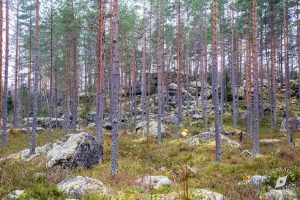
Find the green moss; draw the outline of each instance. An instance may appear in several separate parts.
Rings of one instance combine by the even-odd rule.
[[[29,200],[33,199],[46,200],[64,200],[67,196],[67,195],[59,191],[58,190],[57,188],[53,187],[38,187],[38,186],[29,189],[25,191],[25,194],[20,198],[18,199],[23,200]]]

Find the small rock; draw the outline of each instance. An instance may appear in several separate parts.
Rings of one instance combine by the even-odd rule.
[[[18,199],[23,195],[25,191],[23,190],[16,190],[12,192],[3,198],[3,200],[11,200]]]
[[[166,172],[166,167],[162,167],[158,170],[161,172]]]
[[[170,184],[172,183],[171,181],[168,177],[164,176],[147,176],[143,177],[141,180],[137,181],[145,188],[149,188],[147,187],[151,186],[151,188],[158,189],[164,186],[172,185]]]
[[[295,192],[291,190],[282,190],[272,189],[272,190],[268,192],[263,195],[264,196],[264,200],[297,200],[297,196]]]
[[[190,198],[192,199],[211,200],[224,200],[224,199],[223,195],[206,189],[195,189],[197,190],[193,190],[190,194]]]
[[[246,150],[245,150],[240,154],[243,156],[247,158],[253,157],[253,155],[250,151]]]
[[[252,178],[248,181],[258,187],[259,186],[260,186],[265,183],[265,182],[267,178],[264,176],[256,175],[252,177],[250,177]]]
[[[74,178],[68,178],[60,182],[57,186],[60,191],[67,193],[70,197],[75,198],[82,198],[85,194],[92,193],[101,193],[105,194],[109,193],[107,188],[101,181],[87,177],[78,176]]]
[[[202,118],[202,116],[198,114],[194,114],[193,116],[192,114],[192,119],[197,120],[203,119]]]
[[[96,128],[96,124],[94,123],[89,123],[88,126],[88,128],[92,128],[90,129],[95,128]]]
[[[281,140],[279,139],[263,139],[261,141],[260,139],[260,143],[263,145],[270,146],[272,146],[281,142]]]
[[[179,193],[175,192],[169,192],[171,193],[163,194],[159,194],[154,198],[157,200],[176,200],[180,199],[181,195]]]

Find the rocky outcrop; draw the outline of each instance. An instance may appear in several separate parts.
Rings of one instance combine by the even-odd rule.
[[[207,189],[195,189],[197,190],[193,190],[190,194],[190,198],[192,199],[211,200],[224,200],[224,199],[223,195],[212,191]]]
[[[20,159],[27,162],[33,160],[38,157],[43,156],[41,155],[46,155],[49,150],[51,149],[52,145],[50,144],[46,144],[46,145],[38,147],[36,147],[35,152],[35,154],[29,155],[30,150],[28,149],[23,150],[19,152],[0,159],[0,163],[5,161],[8,160]]]
[[[68,135],[59,142],[54,144],[52,148],[47,155],[47,167],[50,168],[54,166],[60,166],[64,168],[71,168],[78,167],[91,168],[102,160],[103,148],[93,135],[92,136],[87,133],[82,132],[78,134],[72,134]]]
[[[300,131],[300,120],[299,116],[298,118],[294,118],[292,117],[288,119],[288,122],[289,128],[291,131],[298,132]],[[281,124],[281,131],[285,132],[287,129],[287,120],[285,119],[284,118]]]
[[[63,118],[56,118],[42,117],[38,117],[37,120],[37,124],[39,127],[46,128],[51,128],[56,129],[54,128],[61,129],[63,128],[64,120]],[[25,125],[32,126],[33,121],[33,117],[28,118],[24,118],[23,120]]]
[[[92,178],[86,177],[79,176],[72,178],[68,178],[60,182],[57,186],[60,191],[67,193],[69,197],[76,198],[81,198],[85,195],[89,193],[98,193],[107,194],[108,192],[108,188],[100,181]]]
[[[168,177],[164,176],[146,176],[139,180],[138,179],[138,183],[144,188],[150,188],[150,187],[154,189],[158,189],[164,186],[172,185],[170,184],[172,183],[171,181]]]
[[[273,189],[263,195],[263,199],[266,200],[297,200],[297,196],[295,192],[291,190],[286,189],[285,191],[285,189],[281,190],[275,189]]]
[[[191,145],[196,145],[202,142],[205,142],[216,139],[215,138],[215,133],[208,132],[204,132],[187,139],[186,142]],[[240,144],[239,143],[235,141],[230,139],[227,137],[223,135],[221,135],[221,137],[222,141],[223,141],[229,145],[236,148],[240,148]]]
[[[158,125],[157,121],[151,120],[149,122],[149,133],[155,136],[157,136],[157,129]],[[136,133],[140,134],[145,133],[147,133],[147,123],[145,122],[141,122],[137,124],[136,129]],[[166,131],[167,127],[166,126],[162,124],[161,129],[161,131],[162,135],[166,135]]]

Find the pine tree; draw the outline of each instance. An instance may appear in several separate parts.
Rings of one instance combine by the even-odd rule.
[[[0,0],[0,56],[2,59],[3,51],[3,0]],[[2,125],[2,121],[3,115],[2,110],[3,112],[2,107],[2,77],[2,62],[0,62],[0,128]]]
[[[112,55],[111,88],[111,109],[112,131],[112,142],[111,165],[111,176],[114,177],[118,174],[118,153],[119,137],[118,139],[119,131],[119,87],[120,83],[119,64],[119,42],[118,38],[119,30],[118,20],[119,16],[119,4],[118,0],[113,0],[112,33]]]
[[[8,92],[8,75],[9,57],[9,2],[10,1],[6,0],[6,14],[5,37],[6,35],[5,42],[5,60],[4,79],[3,100],[3,122],[2,141],[2,146],[6,145],[7,141],[7,133],[8,115]]]
[[[258,69],[257,50],[257,0],[253,0],[253,33],[252,46],[252,50],[253,58],[252,56],[253,70],[253,80],[254,86],[253,99],[254,97],[253,104],[253,154],[255,155],[259,154],[259,110],[258,106],[259,100],[259,91],[258,83],[259,85],[258,74]]]
[[[34,56],[34,66],[33,71],[34,75],[33,86],[33,114],[32,131],[31,140],[30,151],[29,155],[35,154],[36,136],[37,118],[38,110],[39,90],[38,86],[40,79],[40,12],[40,1],[36,0],[36,10],[35,29],[35,37]]]
[[[19,95],[18,97],[19,83],[18,81],[19,77],[19,67],[20,69],[19,62],[19,24],[19,1],[17,4],[17,13],[16,30],[16,41],[15,58],[15,69],[14,86],[14,107],[13,122],[13,126],[16,127],[19,125]]]
[[[219,116],[219,112],[220,110],[219,105],[218,84],[218,36],[217,29],[218,23],[217,25],[218,19],[218,2],[217,0],[213,0],[213,36],[212,57],[212,95],[214,108],[215,112],[214,111],[215,123],[215,132],[216,152],[216,158],[218,162],[221,162],[222,158],[221,135],[221,130]]]
[[[161,139],[162,137],[161,132],[162,120],[163,100],[163,54],[163,49],[162,36],[163,38],[162,31],[162,10],[163,0],[158,0],[158,23],[157,21],[158,27],[157,26],[158,32],[158,39],[157,37],[158,42],[157,49],[158,77],[158,84],[157,88],[158,100],[158,117],[157,115],[158,124],[157,129],[158,127],[157,133],[158,143],[160,146],[162,142]]]
[[[179,0],[177,0],[177,110],[178,114],[177,125],[177,137],[179,137],[179,127],[182,120],[182,42],[181,23],[181,1]]]
[[[273,117],[273,127],[276,131],[277,127],[277,112],[276,87],[277,82],[276,81],[276,72],[275,47],[275,38],[274,19],[274,0],[270,0],[269,4],[270,6],[270,20],[271,38],[271,101]]]
[[[96,97],[97,97],[96,101],[97,109],[96,120],[96,124],[97,138],[101,144],[102,146],[103,144],[103,127],[102,129],[103,123],[104,101],[104,88],[105,88],[104,84],[105,58],[105,1],[103,0],[99,0],[99,6],[98,27],[98,43],[97,74],[97,93]]]

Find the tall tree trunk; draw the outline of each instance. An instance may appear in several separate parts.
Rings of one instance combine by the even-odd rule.
[[[212,57],[212,95],[214,108],[215,126],[215,132],[216,152],[216,158],[218,162],[221,162],[222,158],[221,135],[221,130],[219,116],[219,109],[220,111],[219,105],[218,84],[218,35],[217,31],[218,21],[218,2],[217,0],[213,0],[213,36]]]
[[[271,38],[271,100],[273,101],[271,101],[273,116],[273,127],[276,131],[277,127],[277,113],[276,94],[276,90],[275,85],[277,84],[276,81],[276,72],[275,47],[275,38],[274,19],[274,0],[270,0],[269,4],[270,6],[270,20]]]
[[[114,0],[113,3],[113,9],[112,26],[113,24],[112,31],[112,67],[111,88],[112,92],[111,93],[111,108],[112,130],[112,143],[111,166],[111,176],[114,177],[118,174],[118,149],[119,141],[118,137],[119,133],[119,89],[120,82],[119,61],[119,47],[118,43],[119,25],[118,17],[119,13],[119,5],[118,0]]]
[[[284,0],[284,24],[284,51],[285,63],[284,61],[285,69],[285,99],[286,103],[285,114],[287,125],[286,125],[288,140],[289,143],[295,148],[294,140],[291,132],[289,126],[288,119],[289,121],[290,102],[290,75],[289,64],[288,45],[288,21],[287,17],[288,7],[287,2],[288,1]]]
[[[5,60],[4,79],[3,100],[3,122],[2,141],[2,146],[6,145],[7,141],[7,133],[8,115],[8,107],[7,109],[8,99],[8,74],[9,56],[9,4],[8,0],[6,0],[6,18],[5,33],[6,37],[5,42]]]
[[[65,102],[64,123],[64,133],[67,134],[69,130],[70,122],[70,49],[68,36],[66,36],[65,43],[66,47],[65,62],[65,76],[66,74],[65,83]]]
[[[208,90],[207,75],[208,62],[207,59],[207,43],[206,45],[207,32],[206,30],[207,28],[205,24],[204,31],[205,29],[203,36],[204,34],[204,38],[202,43],[203,47],[202,46],[203,52],[201,57],[202,75],[201,93],[202,99],[202,105],[203,111],[204,123],[205,131],[208,131],[208,113],[207,98],[208,100],[207,93],[208,93],[207,88]]]
[[[264,97],[264,72],[263,55],[263,24],[263,20],[260,20],[260,57],[259,74],[259,99],[260,105],[259,107],[261,115],[264,116],[264,103],[263,105]],[[252,20],[249,20],[249,24],[250,22]],[[250,57],[252,56],[250,55],[249,55]],[[251,54],[251,51],[250,52]],[[250,61],[251,63],[251,60]]]
[[[137,86],[136,81],[136,51],[135,47],[133,47],[132,54],[131,72],[131,113],[133,120],[133,133],[135,133],[136,127],[136,90]]]
[[[96,89],[97,87],[96,102],[96,107],[97,105],[96,112],[96,126],[97,138],[101,145],[103,145],[103,123],[104,101],[104,88],[105,88],[104,84],[105,58],[105,16],[106,12],[105,7],[105,0],[99,0],[99,6],[98,27],[98,43],[97,74],[97,82]],[[104,152],[100,152],[101,156]]]
[[[246,98],[247,116],[247,131],[251,136],[252,134],[252,102],[251,83],[251,57],[250,38],[249,33],[247,33],[246,38]],[[251,22],[250,19],[249,22]]]
[[[221,64],[220,81],[221,85],[220,89],[221,94],[220,98],[220,117],[219,115],[220,121],[220,127],[223,128],[223,121],[224,105],[225,81],[225,38],[224,34],[222,38],[221,57]],[[224,31],[223,28],[222,30]],[[221,132],[223,131],[222,129]]]
[[[146,118],[146,97],[147,93],[146,72],[147,67],[146,64],[146,41],[147,43],[146,34],[146,21],[145,14],[146,10],[145,5],[145,1],[142,2],[144,2],[143,15],[143,34],[142,39],[143,37],[142,52],[142,72],[141,70],[142,75],[141,82],[142,82],[141,89],[142,92],[141,96],[142,114],[142,121],[145,122]]]
[[[18,81],[19,71],[19,50],[19,5],[20,3],[18,1],[17,6],[17,13],[16,30],[16,43],[15,60],[15,68],[14,93],[14,107],[13,122],[13,126],[16,127],[19,125],[19,100],[18,95],[19,91],[19,85]]]
[[[30,150],[30,155],[35,154],[36,136],[37,118],[39,93],[38,86],[40,78],[40,23],[40,13],[39,15],[40,8],[40,4],[39,0],[36,0],[36,13],[35,32],[35,41],[34,52],[35,56],[34,69],[34,79],[33,84],[34,82],[33,93],[33,113],[32,132]]]
[[[146,113],[147,111],[146,118],[146,125],[147,135],[149,135],[150,127],[150,107],[151,89],[151,78],[152,60],[151,50],[152,44],[151,40],[152,36],[152,9],[153,3],[152,5],[152,0],[150,0],[150,4],[149,23],[149,57],[147,72],[147,92],[146,109]]]
[[[2,51],[3,45],[3,0],[0,0],[0,55],[1,59],[3,55],[3,49]],[[2,62],[0,62],[0,128],[2,125],[3,112],[2,107],[2,77]]]
[[[253,74],[254,90],[254,94],[253,106],[254,104],[253,111],[253,121],[254,119],[253,126],[253,154],[255,155],[259,154],[259,110],[258,106],[259,100],[259,91],[258,69],[257,50],[257,0],[253,0],[253,45],[252,43],[253,51]]]
[[[232,67],[232,74],[231,78],[232,86],[232,106],[233,118],[232,116],[233,122],[233,127],[236,128],[237,124],[238,113],[237,102],[237,79],[236,74],[237,68],[236,63],[237,65],[237,55],[236,44],[235,35],[236,33],[234,11],[232,10],[232,49],[231,61]]]
[[[29,60],[28,72],[27,77],[28,75],[28,79],[27,83],[28,83],[27,87],[28,99],[27,116],[27,130],[28,134],[30,132],[29,129],[30,113],[32,109],[31,108],[32,106],[31,101],[32,97],[31,92],[31,84],[32,66],[32,13],[30,10],[30,14],[29,31],[29,56],[28,60]]]
[[[50,120],[51,122],[51,117],[53,117],[55,112],[56,107],[53,103],[53,69],[53,0],[50,1],[51,6],[50,17],[50,86],[49,109],[50,107],[49,114]],[[51,129],[51,125],[49,128]]]
[[[177,139],[179,136],[180,129],[179,131],[180,124],[182,120],[182,42],[181,23],[181,1],[179,0],[177,0],[177,110],[178,114],[177,125]]]
[[[298,60],[297,58],[298,64],[298,84],[299,82],[298,95],[299,97],[298,98],[299,114],[300,112],[300,16],[299,18],[300,14],[300,10],[299,1],[297,1],[297,52]]]
[[[158,27],[158,40],[157,53],[158,73],[158,84],[157,88],[158,100],[158,114],[157,118],[158,122],[158,128],[157,132],[158,144],[161,145],[162,141],[161,131],[162,121],[163,100],[163,55],[163,49],[162,36],[163,38],[162,29],[162,10],[163,0],[158,0],[158,23],[157,21]]]

